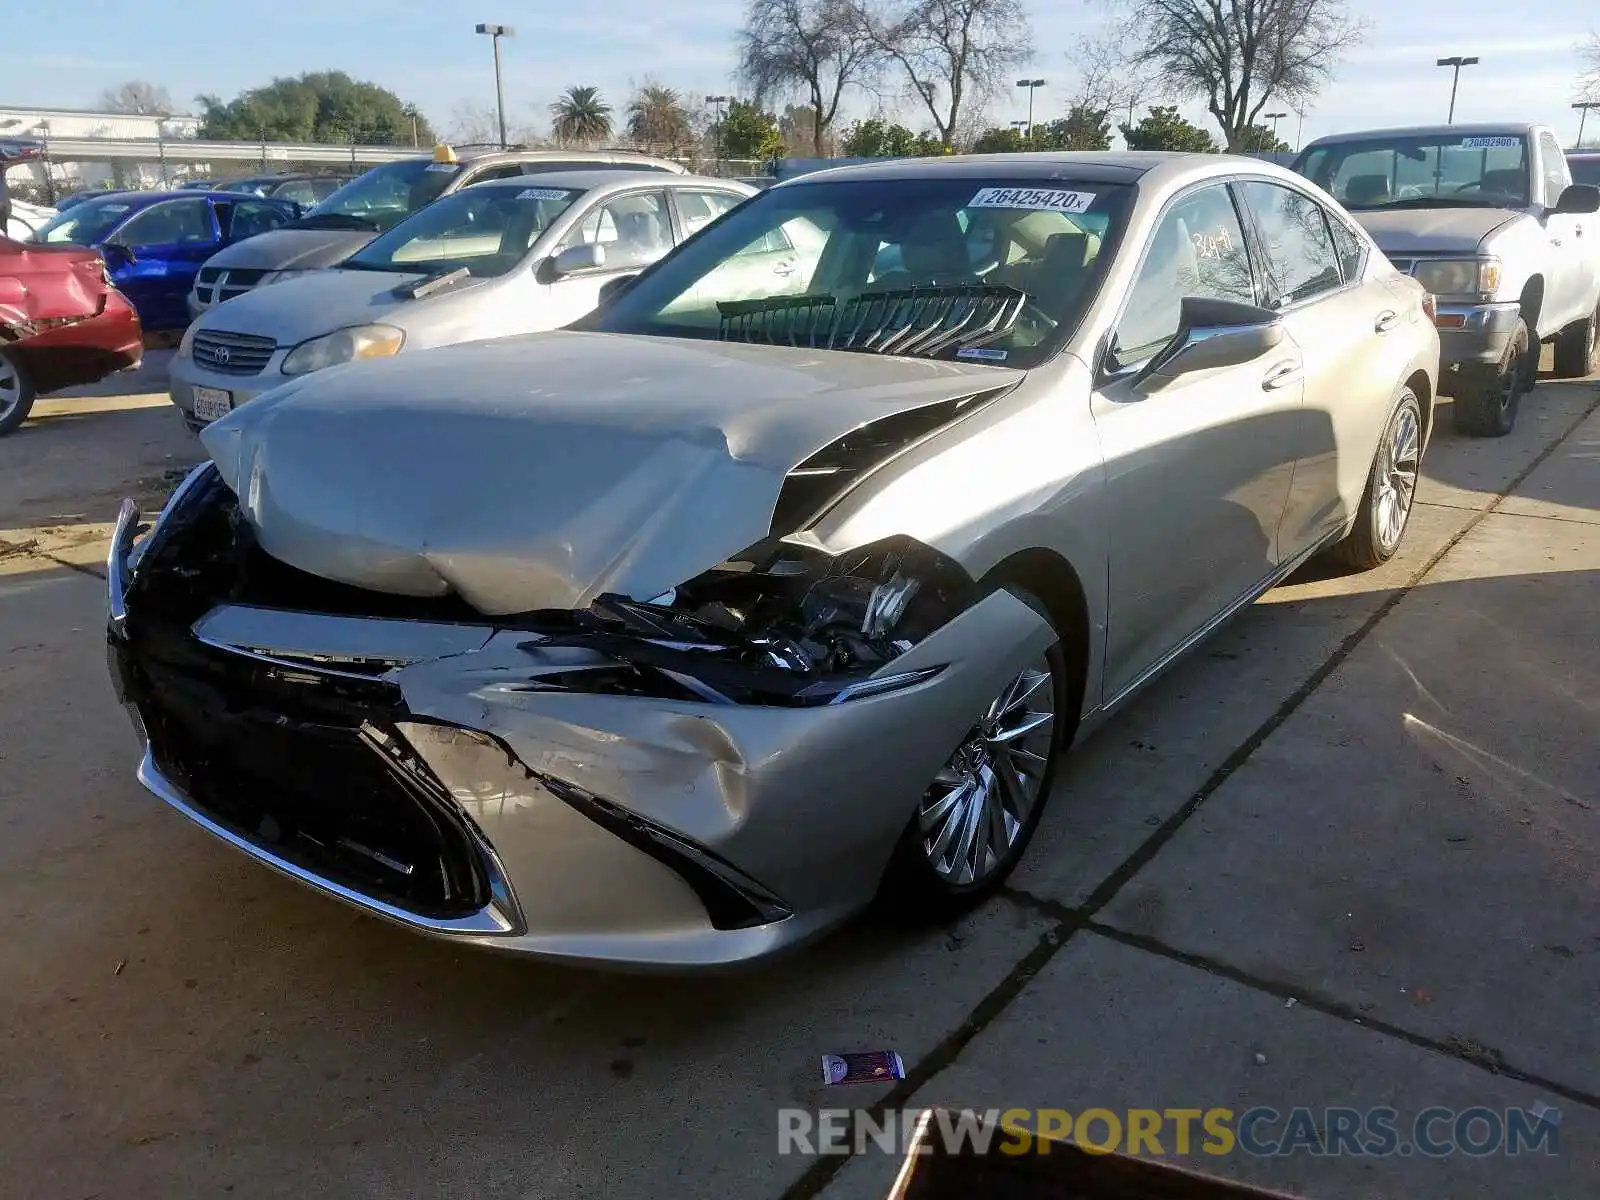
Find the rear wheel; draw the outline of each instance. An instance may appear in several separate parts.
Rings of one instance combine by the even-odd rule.
[[[1058,641],[1010,680],[985,704],[982,714],[926,790],[894,851],[880,890],[880,904],[896,916],[937,920],[971,908],[996,890],[1019,861],[1038,824],[1054,778],[1056,762],[1076,721],[1070,709],[1066,654]],[[1011,590],[1042,613],[1039,602]]]
[[[1562,329],[1555,342],[1553,359],[1554,375],[1566,378],[1582,378],[1594,371],[1596,364],[1597,323],[1600,319],[1600,311]]]
[[[0,436],[10,433],[24,422],[29,414],[35,395],[34,386],[18,355],[4,347],[0,347]]]
[[[1350,533],[1330,551],[1330,556],[1343,565],[1359,571],[1381,566],[1396,553],[1402,541],[1413,504],[1420,468],[1422,441],[1422,419],[1420,401],[1411,387],[1405,387],[1380,441],[1355,523]]]
[[[1479,376],[1463,380],[1456,388],[1454,399],[1454,425],[1457,431],[1468,436],[1483,437],[1499,437],[1508,434],[1514,425],[1521,394],[1533,384],[1528,366],[1530,342],[1526,322],[1519,321],[1497,367]]]

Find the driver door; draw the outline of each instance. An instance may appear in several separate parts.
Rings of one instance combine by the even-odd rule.
[[[202,263],[220,248],[221,236],[210,199],[203,195],[165,200],[133,214],[108,240],[131,251],[134,261],[118,267],[112,276],[117,286],[134,306],[145,330],[178,330],[190,323],[186,300]]]
[[[596,245],[604,252],[605,260],[602,266],[578,271],[557,278],[550,284],[554,325],[558,327],[589,313],[598,303],[602,286],[623,274],[635,274],[664,255],[672,248],[672,227],[664,191],[628,193],[596,204],[579,216],[555,253],[582,244]]]
[[[1114,333],[1092,406],[1104,460],[1109,567],[1104,702],[1111,703],[1272,576],[1278,565],[1277,531],[1285,509],[1297,456],[1303,399],[1298,348],[1290,338],[1256,361],[1181,375],[1163,390],[1144,395],[1133,383],[1136,370],[1178,336],[1181,301],[1188,295],[1255,304],[1258,294],[1242,223],[1227,185],[1213,183],[1180,195],[1160,218]]]
[[[1592,215],[1558,214],[1554,210],[1571,179],[1564,155],[1551,134],[1543,133],[1539,137],[1540,175],[1533,200],[1545,207],[1544,226],[1550,245],[1549,260],[1552,266],[1547,278],[1545,307],[1540,324],[1545,335],[1590,314],[1598,283],[1595,260],[1600,251],[1589,244],[1600,238],[1600,225]]]

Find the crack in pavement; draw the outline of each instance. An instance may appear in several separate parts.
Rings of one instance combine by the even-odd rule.
[[[1482,509],[1434,553],[1317,667],[1207,778],[1191,797],[1097,885],[1081,907],[1060,906],[1060,920],[1040,940],[934,1049],[907,1069],[906,1077],[864,1112],[880,1122],[886,1112],[903,1108],[920,1089],[954,1061],[969,1044],[1009,1007],[1029,982],[1083,929],[1122,939],[1130,937],[1092,920],[1118,893],[1175,836],[1178,831],[1328,679],[1345,662],[1383,620],[1473,531],[1500,508],[1513,492],[1564,445],[1600,407],[1600,390],[1588,406]],[[781,1200],[814,1200],[855,1156],[846,1154],[817,1158],[796,1181],[781,1193]],[[1600,1109],[1600,1099],[1539,1079],[1535,1082],[1563,1095]],[[1432,1043],[1452,1057],[1483,1067],[1483,1061],[1451,1050],[1443,1043]],[[1382,1030],[1409,1040],[1418,1037],[1392,1025]],[[1507,1077],[1535,1080],[1501,1069]],[[1008,888],[1003,892],[1014,899],[1022,894]]]

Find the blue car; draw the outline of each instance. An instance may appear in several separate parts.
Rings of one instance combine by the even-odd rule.
[[[301,206],[288,201],[226,193],[164,192],[122,192],[88,199],[59,214],[37,232],[37,242],[94,246],[101,251],[114,285],[133,304],[145,331],[177,330],[189,324],[187,297],[202,263],[225,246],[288,224],[300,216]]]

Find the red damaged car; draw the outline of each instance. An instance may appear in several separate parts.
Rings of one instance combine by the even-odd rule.
[[[0,437],[24,422],[36,395],[74,385],[91,383],[115,371],[139,364],[142,353],[142,330],[131,306],[109,281],[102,258],[95,250],[71,245],[32,245],[0,237]]]

